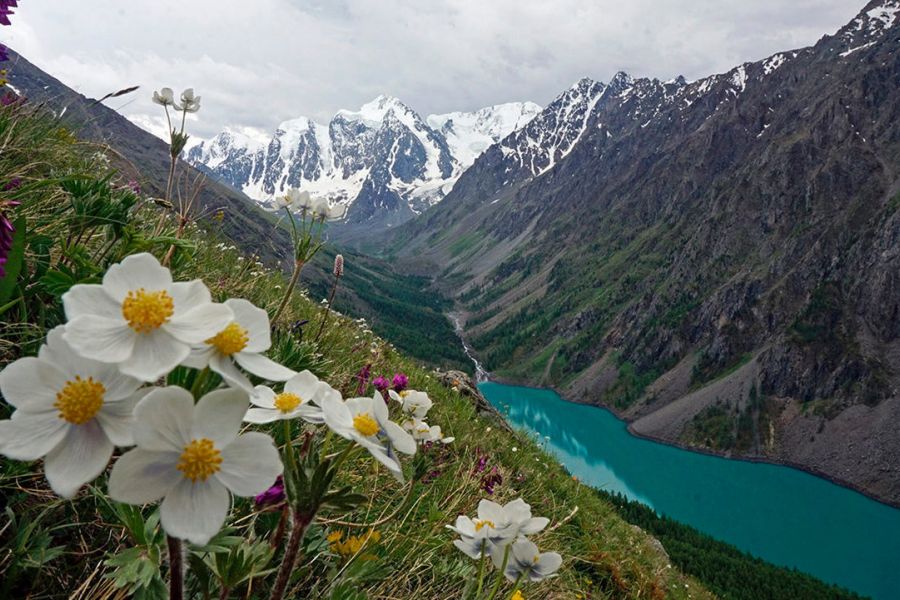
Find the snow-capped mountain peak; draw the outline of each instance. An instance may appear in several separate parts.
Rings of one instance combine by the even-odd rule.
[[[356,110],[339,110],[328,124],[318,123],[303,116],[281,122],[270,137],[229,129],[191,148],[186,158],[262,203],[292,187],[299,187],[319,196],[350,205],[349,222],[362,223],[377,219],[388,224],[399,223],[442,199],[460,176],[484,150],[524,125],[542,109],[532,102],[500,104],[471,112],[456,112],[422,118],[411,108],[393,96],[381,95]]]

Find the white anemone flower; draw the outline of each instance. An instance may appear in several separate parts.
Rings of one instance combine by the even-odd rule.
[[[324,416],[321,408],[322,398],[328,395],[340,401],[340,393],[325,382],[321,381],[308,370],[304,370],[287,381],[282,392],[278,393],[266,386],[256,386],[249,399],[255,407],[249,409],[244,416],[244,421],[259,424],[269,423],[278,420],[300,418],[312,424],[324,424]]]
[[[157,91],[153,92],[152,100],[153,102],[163,106],[176,106],[173,90],[168,87],[164,87]]]
[[[412,436],[399,425],[389,420],[387,405],[378,393],[372,398],[364,397],[353,398],[343,401],[330,394],[322,398],[322,407],[326,424],[335,433],[364,447],[396,477],[398,481],[403,482],[402,467],[394,450],[410,455],[416,452],[416,443]]]
[[[53,491],[65,498],[72,498],[82,485],[94,479],[106,468],[115,446],[129,446],[133,444],[131,428],[133,408],[143,392],[138,391],[141,381],[119,372],[115,365],[105,364],[78,356],[63,338],[64,326],[49,331],[46,344],[40,348],[38,356],[22,358],[8,365],[0,374],[0,391],[7,402],[16,409],[10,420],[0,421],[0,453],[17,460],[36,460],[44,456],[45,475]]]
[[[473,519],[464,515],[459,515],[454,526],[446,526],[460,535],[461,539],[454,541],[455,546],[472,558],[480,558],[483,549],[493,552],[496,547],[504,547],[518,536],[531,535],[544,529],[549,522],[549,519],[531,516],[531,507],[520,498],[502,506],[490,500],[482,499],[477,507],[477,518]]]
[[[102,362],[116,364],[124,374],[149,382],[164,376],[189,356],[192,345],[201,344],[224,329],[233,319],[232,310],[225,305],[212,303],[210,293],[202,281],[173,282],[169,270],[161,266],[155,257],[146,252],[126,257],[121,263],[111,266],[103,278],[102,284],[78,284],[62,296],[66,315],[69,320],[63,335],[71,347],[82,356]]]
[[[274,199],[275,211],[281,210],[287,208],[292,210],[307,211],[313,206],[313,201],[308,191],[302,191],[298,188],[289,188],[283,195],[278,196]]]
[[[297,373],[273,361],[262,354],[271,347],[270,325],[267,312],[244,299],[229,299],[223,303],[233,313],[233,320],[212,336],[192,348],[190,354],[182,363],[187,366],[199,369],[207,367],[220,375],[231,387],[241,387],[249,393],[253,390],[252,384],[236,365],[255,375],[270,381],[286,381]]]
[[[400,403],[402,412],[408,417],[416,419],[424,419],[433,405],[433,401],[430,398],[427,393],[414,390],[406,390],[399,393],[390,389],[389,394],[391,398]]]
[[[283,469],[278,452],[271,437],[260,432],[238,433],[248,402],[246,393],[236,389],[224,389],[208,393],[195,404],[191,394],[179,387],[157,388],[141,400],[135,408],[134,440],[137,446],[115,461],[109,480],[109,496],[117,501],[140,506],[163,498],[160,510],[162,526],[169,535],[200,545],[206,544],[223,526],[230,503],[230,495],[249,497],[267,490]]]
[[[525,538],[520,538],[511,543],[504,573],[507,579],[514,582],[521,580],[535,582],[554,576],[562,564],[562,556],[555,552],[541,553],[536,545],[531,541]],[[492,550],[491,555],[492,561],[498,569],[502,567],[506,548],[496,545]]]
[[[181,95],[181,100],[182,104],[180,109],[190,113],[195,113],[199,111],[201,96],[195,96],[193,88],[186,88]]]
[[[403,428],[410,433],[417,442],[424,443],[439,443],[448,444],[454,441],[455,437],[444,437],[440,425],[429,426],[426,422],[418,419],[412,418],[403,422]]]

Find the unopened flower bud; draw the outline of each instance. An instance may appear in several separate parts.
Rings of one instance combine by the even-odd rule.
[[[339,278],[343,276],[344,268],[344,260],[343,255],[339,254],[335,256],[334,264],[333,273],[335,277]]]

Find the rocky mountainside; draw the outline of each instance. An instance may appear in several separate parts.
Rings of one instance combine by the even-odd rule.
[[[487,368],[502,378],[555,387],[571,400],[604,404],[629,420],[635,433],[717,452],[796,464],[900,504],[900,256],[900,0],[875,0],[845,27],[808,48],[783,52],[688,84],[682,77],[666,82],[618,74],[606,85],[584,79],[562,94],[526,126],[483,152],[441,203],[399,229],[387,252],[423,272],[438,273],[436,285],[453,294],[466,314],[465,335]]]
[[[533,103],[511,103],[488,107],[471,113],[460,112],[429,116],[424,120],[414,111],[394,97],[380,96],[357,111],[340,110],[326,126],[302,117],[281,123],[270,138],[261,138],[231,131],[226,131],[192,148],[186,156],[191,162],[206,169],[224,182],[263,202],[291,187],[298,187],[349,205],[347,221],[349,226],[395,225],[405,221],[440,201],[462,173],[482,151],[528,122],[541,108]]]

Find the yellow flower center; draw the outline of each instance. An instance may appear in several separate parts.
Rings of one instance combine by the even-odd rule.
[[[519,590],[516,590],[514,594],[510,599],[511,600],[525,600],[524,596],[522,594]]]
[[[477,519],[473,522],[475,522],[475,530],[480,531],[484,527],[488,527],[494,530],[495,526],[494,521],[488,520],[483,520]]]
[[[353,426],[361,435],[368,437],[375,435],[380,429],[380,427],[375,419],[367,413],[361,413],[353,417]]]
[[[410,391],[408,390],[404,390],[399,393],[399,396],[402,398],[406,398],[410,393]]]
[[[290,392],[284,392],[275,396],[274,403],[275,407],[283,413],[289,413],[298,407],[303,401],[298,395]]]
[[[226,355],[232,355],[241,351],[247,346],[249,340],[248,331],[235,322],[232,322],[221,331],[213,337],[206,340],[206,343],[213,346],[222,353]]]
[[[129,292],[122,304],[122,314],[130,327],[137,332],[142,333],[152,332],[168,321],[174,313],[174,305],[172,297],[164,290],[149,292],[143,288]]]
[[[67,381],[64,387],[56,396],[57,400],[53,405],[59,412],[59,417],[72,424],[81,425],[93,418],[103,405],[105,390],[104,385],[90,377],[86,379],[76,376],[74,380]]]
[[[192,440],[185,448],[177,465],[177,469],[183,473],[185,478],[193,482],[199,481],[206,481],[208,477],[220,470],[222,461],[221,454],[212,441],[206,438]]]

